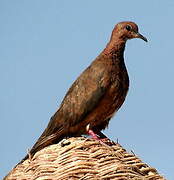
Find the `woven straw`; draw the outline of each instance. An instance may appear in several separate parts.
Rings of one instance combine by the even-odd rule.
[[[43,149],[35,154],[33,158],[29,160],[29,159],[20,164],[10,172],[10,173],[6,178],[6,180],[67,180],[111,180],[109,179],[120,180],[166,180],[161,176],[159,175],[156,169],[150,167],[144,163],[137,157],[133,153],[129,153],[124,149],[119,144],[108,141],[107,144],[102,143],[96,140],[91,139],[82,137],[77,137],[75,138],[70,138],[66,140],[62,140],[59,144],[52,145]]]

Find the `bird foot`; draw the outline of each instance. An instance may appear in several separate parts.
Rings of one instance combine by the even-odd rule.
[[[92,139],[98,140],[101,144],[106,144],[104,143],[109,140],[108,139],[103,133],[99,132],[99,135],[98,133],[96,134],[93,130],[88,127],[91,125],[88,124],[86,128],[86,130],[88,134],[88,135],[92,137]]]
[[[90,125],[89,123],[86,127],[86,131],[88,135],[92,137],[92,138],[96,140],[100,140],[100,139],[96,133],[91,129],[90,130]]]
[[[98,140],[96,141],[100,141],[98,142],[103,145],[107,145],[106,142],[108,139],[109,138],[100,138],[100,136],[94,132],[94,131],[90,129],[90,131],[89,129],[87,133],[92,137],[92,139]]]
[[[93,139],[101,141],[100,140],[100,139],[97,134],[95,134],[93,130],[89,129],[87,132],[89,136],[90,135]]]

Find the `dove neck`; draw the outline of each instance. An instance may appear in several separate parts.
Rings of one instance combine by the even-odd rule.
[[[123,57],[125,46],[125,42],[126,44],[125,40],[120,40],[120,39],[118,40],[113,42],[112,40],[109,42],[103,52],[106,56],[111,57],[113,57],[114,55],[114,57],[119,59],[123,59]]]

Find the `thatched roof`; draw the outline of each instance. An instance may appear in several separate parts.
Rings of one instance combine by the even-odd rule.
[[[158,174],[157,170],[151,167],[144,163],[136,156],[132,153],[128,153],[120,144],[108,142],[107,145],[96,140],[91,139],[82,137],[77,137],[75,138],[70,138],[66,140],[62,140],[59,144],[52,145],[43,149],[35,154],[33,158],[29,160],[29,159],[20,164],[15,168],[11,172],[6,178],[6,180],[71,180],[108,180],[112,179],[117,180],[164,180],[162,176]]]

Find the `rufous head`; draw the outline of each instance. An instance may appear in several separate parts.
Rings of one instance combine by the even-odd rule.
[[[121,22],[117,24],[113,30],[111,38],[111,40],[117,39],[117,40],[119,39],[125,41],[129,39],[138,38],[139,38],[147,42],[147,38],[142,35],[138,32],[138,26],[133,22],[129,22],[130,21],[126,22]]]

